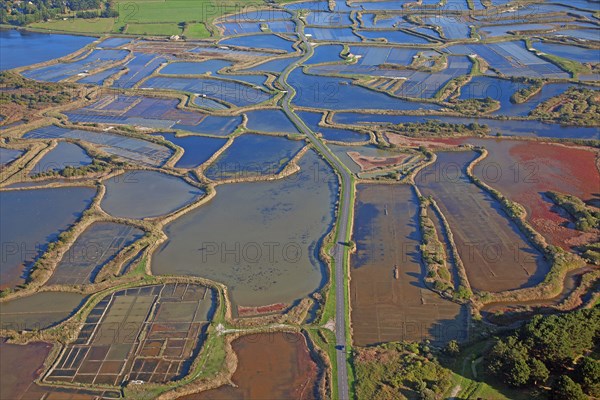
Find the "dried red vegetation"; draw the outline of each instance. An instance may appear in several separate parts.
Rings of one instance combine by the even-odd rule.
[[[499,141],[493,139],[477,140],[463,140],[463,141],[479,145],[484,145],[490,153],[475,170],[476,175],[506,195],[512,200],[521,204],[527,209],[529,222],[552,244],[566,249],[589,242],[596,235],[575,230],[569,218],[543,194],[549,191],[554,191],[570,194],[580,198],[585,202],[600,199],[600,175],[597,165],[598,152],[590,148],[532,141],[505,140]]]
[[[265,314],[280,312],[284,311],[288,306],[282,303],[270,304],[272,305],[254,307],[242,306],[237,306],[238,315],[241,317],[254,316],[258,315]]]
[[[2,378],[2,384],[0,388],[0,398],[5,399],[16,399],[21,397],[33,383],[42,373],[44,360],[52,348],[52,345],[45,343],[33,343],[26,345],[21,345],[9,344],[2,340],[0,342],[0,351],[2,356],[0,358],[0,371]]]
[[[463,138],[458,139],[454,138],[437,138],[433,139],[425,138],[421,138],[417,139],[397,134],[391,133],[386,133],[385,135],[388,141],[393,145],[407,147],[413,147],[417,148],[422,146],[429,149],[448,149],[454,147],[464,140]]]
[[[596,163],[597,153],[579,148],[532,142],[517,145],[511,150],[511,154],[517,162],[526,163],[532,163],[540,169],[539,178],[535,184],[530,185],[530,189],[522,192],[516,200],[523,203],[531,213],[530,218],[532,224],[554,244],[565,248],[580,245],[589,241],[593,235],[583,233],[564,225],[569,225],[568,219],[558,213],[551,202],[539,193],[552,190],[572,194],[587,202],[600,194],[600,176]],[[546,221],[554,222],[551,226]]]
[[[394,166],[402,163],[410,156],[407,154],[403,154],[395,156],[387,157],[372,157],[361,155],[360,153],[352,151],[347,153],[357,165],[359,165],[362,171],[368,171],[377,168]]]
[[[301,334],[294,333],[273,332],[275,333],[247,335],[235,340],[231,345],[238,358],[238,366],[231,378],[233,385],[226,385],[213,390],[181,397],[182,400],[200,400],[209,399],[213,400],[226,399],[287,399],[310,400],[316,398],[315,389],[318,379],[318,368],[311,356],[305,340]]]

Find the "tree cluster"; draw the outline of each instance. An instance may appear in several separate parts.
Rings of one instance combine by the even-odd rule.
[[[498,339],[492,349],[485,358],[487,372],[511,386],[544,388],[549,384],[551,398],[557,400],[577,400],[600,396],[600,361],[588,355],[594,352],[594,347],[600,337],[600,308],[596,307],[560,315],[544,316],[538,315],[512,335],[502,339]]]
[[[95,158],[91,164],[79,167],[69,166],[59,170],[51,170],[38,173],[31,176],[34,178],[46,178],[60,176],[68,178],[82,176],[89,174],[103,172],[110,168],[110,165],[106,162]]]
[[[489,97],[482,99],[472,99],[458,100],[453,103],[454,110],[463,114],[470,115],[478,115],[487,113],[499,108],[499,102]]]
[[[420,123],[403,123],[391,126],[391,128],[395,133],[399,133],[411,137],[439,137],[462,136],[488,135],[490,131],[488,126],[484,124],[473,123],[465,124],[460,124],[437,121],[438,120],[427,120],[426,122]]]
[[[582,200],[574,196],[551,191],[545,194],[558,206],[564,209],[574,220],[577,230],[587,232],[596,229],[600,229],[600,211],[587,206]]]
[[[596,265],[600,265],[600,241],[598,242],[590,243],[580,247],[579,249],[582,253],[582,257],[586,259],[586,261],[592,264]]]
[[[543,87],[544,83],[541,79],[531,78],[516,77],[511,80],[526,85],[526,86],[522,88],[513,94],[510,99],[512,103],[520,104],[525,102],[532,96],[536,93]]]
[[[0,73],[0,114],[6,116],[15,114],[19,114],[23,116],[27,115],[27,111],[43,109],[49,106],[63,104],[72,100],[76,94],[76,90],[73,85],[58,83],[50,83],[38,82],[26,79],[14,73],[5,71]]]
[[[116,17],[119,13],[114,9],[111,1],[102,2],[101,0],[69,0],[65,1],[55,0],[32,0],[17,2],[10,0],[0,0],[0,23],[20,26],[24,26],[36,22],[49,20],[67,16],[72,16],[74,12],[76,17],[81,18]]]
[[[408,397],[434,400],[444,398],[444,394],[451,385],[451,374],[450,370],[443,368],[431,353],[427,344],[405,343],[387,343],[379,346],[357,349],[354,359],[354,364],[356,376],[356,390],[357,398],[364,399],[404,399]]]
[[[543,103],[533,110],[530,115],[537,118],[563,124],[582,126],[598,126],[600,119],[600,96],[597,91],[583,88],[571,88],[564,93],[551,99]]]

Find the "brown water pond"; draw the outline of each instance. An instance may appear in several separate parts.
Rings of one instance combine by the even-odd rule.
[[[218,186],[216,196],[211,202],[188,213],[167,226],[165,230],[169,238],[155,253],[152,260],[152,271],[157,274],[172,274],[201,276],[226,284],[230,290],[229,294],[235,306],[263,306],[278,303],[291,303],[321,287],[324,278],[318,254],[321,240],[331,227],[337,190],[337,179],[326,163],[310,150],[299,162],[302,171],[287,178],[275,181],[232,184]]]
[[[0,339],[0,374],[2,381],[0,388],[0,399],[20,399],[23,394],[33,385],[33,381],[38,378],[43,371],[43,364],[45,359],[48,355],[52,348],[52,345],[47,343],[33,343],[26,345],[21,345],[9,344]]]
[[[495,292],[532,286],[542,281],[549,269],[542,256],[527,240],[500,207],[499,203],[489,194],[471,182],[465,173],[466,166],[477,157],[477,153],[469,150],[459,152],[439,152],[437,161],[420,172],[416,178],[416,183],[424,196],[433,196],[449,224],[471,286],[475,289]]]
[[[0,327],[3,329],[9,329],[19,331],[24,330],[43,329],[53,325],[69,317],[82,303],[84,296],[78,293],[56,292],[41,292],[33,295],[5,302],[0,304]]]
[[[418,221],[418,205],[416,195],[411,187],[406,185],[362,184],[358,186],[354,235],[357,248],[351,259],[351,278],[350,289],[352,312],[353,339],[357,345],[366,345],[389,341],[430,339],[435,341],[444,342],[453,339],[465,339],[467,315],[458,304],[443,299],[425,287],[423,282],[424,271],[419,250],[420,236]]]
[[[290,399],[307,400],[316,398],[317,372],[317,366],[312,359],[303,335],[295,333],[278,333],[256,334],[242,337],[233,341],[232,346],[238,358],[238,366],[232,378],[233,383],[238,387],[227,386],[197,394],[182,397],[181,400],[245,400]]]

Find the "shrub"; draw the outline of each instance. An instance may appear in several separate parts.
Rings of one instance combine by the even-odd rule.
[[[600,212],[594,210],[589,207],[580,199],[574,196],[551,191],[546,193],[549,198],[557,205],[561,207],[574,219],[577,229],[586,232],[595,229],[600,228]]]

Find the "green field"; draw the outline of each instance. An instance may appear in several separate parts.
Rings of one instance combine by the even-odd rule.
[[[129,23],[124,30],[123,33],[137,35],[158,35],[162,36],[181,35],[182,31],[181,27],[176,24],[172,23],[143,23],[141,24]]]
[[[190,23],[192,24],[188,24],[183,33],[186,37],[191,38],[205,38],[210,36],[210,33],[207,29],[204,23]]]
[[[115,0],[114,7],[119,13],[118,18],[96,19],[72,19],[33,23],[31,27],[56,31],[91,33],[122,33],[138,35],[161,36],[168,36],[182,33],[191,38],[208,38],[210,34],[204,23],[210,23],[216,18],[225,14],[241,12],[267,6],[263,1],[239,0],[133,0]],[[185,22],[187,26],[183,29]]]
[[[34,28],[44,29],[58,31],[89,33],[97,33],[112,32],[114,24],[114,19],[105,19],[101,18],[95,19],[77,19],[69,18],[65,20],[57,20],[45,22],[40,22],[29,25]]]

